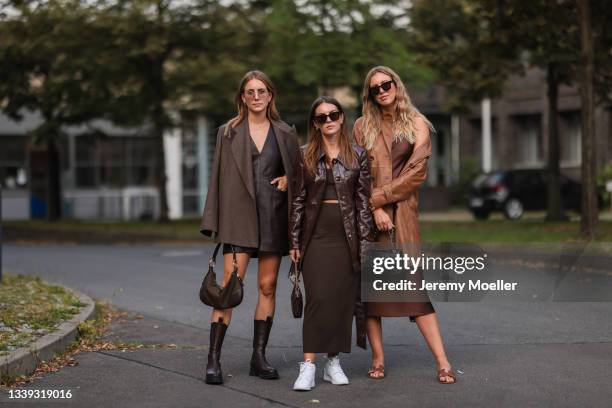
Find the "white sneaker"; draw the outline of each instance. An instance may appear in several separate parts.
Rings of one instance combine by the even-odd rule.
[[[334,385],[345,385],[349,384],[349,380],[343,371],[340,365],[339,356],[336,356],[329,358],[324,368],[324,380],[330,382]]]
[[[308,391],[315,387],[315,378],[316,368],[315,364],[308,360],[299,363],[300,367],[299,375],[294,384],[293,390],[300,391]]]

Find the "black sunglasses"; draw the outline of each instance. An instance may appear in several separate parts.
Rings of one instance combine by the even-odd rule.
[[[380,92],[381,94],[381,89],[386,92],[390,90],[391,89],[391,85],[395,83],[393,79],[388,81],[382,82],[381,84],[369,88],[369,91],[372,96],[377,96]]]
[[[337,121],[340,117],[341,116],[341,112],[337,111],[332,111],[331,113],[318,115],[314,117],[314,121],[318,124],[323,124],[327,122],[327,118],[329,117],[329,119],[333,122]]]

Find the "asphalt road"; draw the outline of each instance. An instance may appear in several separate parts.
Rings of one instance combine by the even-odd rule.
[[[120,308],[144,315],[145,320],[116,324],[113,328],[116,339],[177,344],[176,350],[148,350],[87,353],[78,356],[79,366],[65,368],[27,385],[28,389],[70,388],[76,391],[71,401],[8,400],[6,395],[0,395],[0,405],[13,406],[143,406],[310,406],[318,404],[341,407],[386,406],[610,406],[612,391],[607,374],[612,363],[612,303],[518,303],[435,303],[451,364],[460,372],[458,384],[452,386],[436,384],[434,362],[416,326],[405,319],[384,319],[384,336],[387,354],[387,378],[383,381],[368,380],[365,376],[369,363],[369,353],[356,348],[341,360],[352,384],[345,387],[334,387],[319,380],[316,389],[308,394],[291,391],[301,353],[301,321],[291,317],[286,261],[282,264],[277,293],[277,310],[268,353],[271,362],[279,367],[280,381],[265,381],[248,376],[253,312],[256,301],[256,262],[252,262],[247,273],[244,303],[235,310],[222,358],[225,375],[232,374],[222,387],[207,386],[203,381],[210,310],[199,302],[197,294],[212,246],[104,246],[4,245],[4,270],[10,273],[26,273],[75,288],[95,298],[108,300]]]

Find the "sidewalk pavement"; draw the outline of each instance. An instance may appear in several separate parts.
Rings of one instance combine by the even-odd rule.
[[[25,390],[71,390],[73,398],[63,400],[10,400],[8,394],[0,393],[1,407],[168,407],[266,407],[270,406],[303,407],[319,406],[334,407],[390,407],[519,406],[534,407],[609,406],[612,390],[605,374],[612,363],[612,343],[451,345],[447,347],[455,368],[461,371],[456,385],[437,384],[434,363],[427,348],[422,345],[386,345],[387,379],[371,380],[366,377],[370,353],[354,348],[351,354],[341,356],[343,366],[351,382],[348,386],[334,386],[322,381],[323,357],[317,363],[318,376],[316,388],[310,392],[294,392],[291,388],[297,374],[301,351],[299,346],[269,347],[267,353],[269,361],[279,369],[280,380],[264,380],[248,375],[252,339],[233,336],[231,325],[221,354],[225,383],[221,386],[205,385],[204,376],[209,332],[196,327],[132,314],[127,318],[114,322],[104,340],[141,343],[147,345],[176,345],[176,348],[100,351],[76,355],[78,365],[64,368],[26,385]],[[273,330],[272,336],[283,336],[281,332]]]

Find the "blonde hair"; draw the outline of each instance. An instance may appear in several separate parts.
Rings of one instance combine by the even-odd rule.
[[[223,135],[227,136],[231,128],[233,128],[243,121],[248,116],[248,108],[242,99],[242,95],[245,87],[248,82],[253,79],[257,79],[263,82],[271,95],[271,99],[267,106],[266,113],[267,118],[271,121],[276,120],[276,121],[280,120],[280,115],[275,104],[275,97],[276,91],[269,77],[263,72],[257,70],[253,70],[246,73],[240,81],[237,92],[235,96],[235,102],[237,109],[237,115],[228,121],[228,122]]]
[[[380,106],[374,99],[370,93],[370,82],[372,77],[377,73],[382,73],[390,76],[396,86],[395,119],[393,125],[393,141],[399,141],[406,140],[413,145],[416,138],[416,132],[417,128],[416,119],[419,118],[423,119],[431,131],[434,131],[433,125],[412,103],[405,87],[400,77],[391,68],[384,66],[376,66],[370,70],[366,76],[363,87],[362,98],[363,108],[362,106],[363,124],[362,128],[363,138],[362,143],[367,150],[371,150],[380,132],[382,120],[382,110]]]

